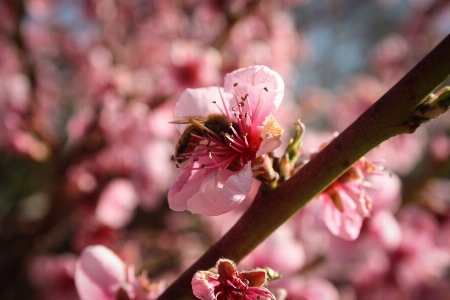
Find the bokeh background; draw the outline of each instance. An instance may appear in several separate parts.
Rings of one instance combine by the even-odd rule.
[[[292,132],[294,121],[300,118],[306,125],[304,157],[346,127],[395,83],[450,32],[450,2],[443,0],[314,0],[168,0],[164,1],[138,0],[0,0],[0,299],[78,299],[73,280],[74,265],[78,255],[88,245],[103,244],[148,274],[151,280],[171,282],[229,228],[249,203],[226,215],[210,218],[168,210],[166,193],[179,172],[170,160],[179,134],[171,123],[178,95],[186,88],[222,85],[224,74],[239,68],[261,63],[278,72],[284,79],[286,88],[284,101],[276,116],[285,131],[285,142]],[[248,268],[268,266],[284,274],[283,279],[273,282],[271,289],[286,288],[288,300],[299,299],[449,299],[450,287],[450,120],[445,115],[410,135],[393,138],[367,154],[370,159],[385,169],[384,174],[372,177],[369,191],[374,203],[373,215],[365,221],[359,239],[351,242],[340,240],[329,233],[321,220],[320,202],[314,201],[275,233],[242,262],[242,267]]]

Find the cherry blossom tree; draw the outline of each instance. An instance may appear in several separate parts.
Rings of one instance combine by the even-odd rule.
[[[286,299],[447,299],[449,294],[450,242],[450,145],[448,116],[450,60],[450,4],[441,0],[378,1],[208,0],[125,1],[121,0],[0,0],[0,299]]]

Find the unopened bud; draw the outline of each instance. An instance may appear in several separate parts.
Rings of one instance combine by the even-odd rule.
[[[292,137],[290,141],[280,162],[280,168],[279,172],[281,177],[281,180],[284,181],[290,178],[295,172],[295,165],[297,161],[301,154],[302,146],[302,139],[305,131],[305,127],[303,123],[299,120],[294,123],[296,126],[296,131],[293,138]]]
[[[450,87],[447,86],[441,89],[435,94],[432,93],[425,99],[426,100],[417,107],[409,124],[411,127],[416,128],[421,124],[429,121],[439,116],[444,113],[449,109],[450,105]]]

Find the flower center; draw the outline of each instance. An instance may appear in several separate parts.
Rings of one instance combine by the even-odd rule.
[[[230,277],[221,281],[220,285],[215,288],[215,294],[218,300],[239,299],[239,300],[256,299],[272,299],[267,291],[258,287],[250,287],[247,280],[243,281],[239,278],[234,277]]]
[[[189,120],[190,126],[186,130],[184,135],[189,135],[179,138],[188,141],[181,152],[171,158],[176,162],[181,162],[188,159],[194,162],[188,166],[192,169],[213,168],[228,169],[232,171],[238,171],[242,169],[247,162],[253,160],[260,146],[262,139],[259,135],[257,128],[252,119],[254,113],[248,94],[240,98],[235,95],[236,106],[231,107],[231,112],[227,110],[224,100],[222,99],[223,109],[218,106],[221,113],[208,115],[206,120],[200,121],[192,117]],[[212,102],[217,105],[216,101]]]

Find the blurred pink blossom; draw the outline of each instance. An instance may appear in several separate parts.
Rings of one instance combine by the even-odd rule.
[[[400,246],[396,263],[395,272],[396,279],[400,287],[407,291],[414,292],[420,290],[424,285],[433,285],[445,278],[446,272],[450,266],[450,254],[443,244],[439,245],[439,225],[437,220],[432,214],[420,209],[416,205],[400,211],[398,218],[402,233],[402,241]]]
[[[174,80],[174,84],[179,90],[183,90],[187,88],[191,88],[216,84],[220,78],[220,74],[219,69],[222,61],[220,53],[214,48],[203,47],[197,42],[185,40],[178,40],[173,43],[170,55],[173,65],[171,69],[171,74]]]
[[[432,157],[435,161],[439,162],[443,162],[447,160],[450,156],[450,140],[447,134],[437,134],[434,136],[430,137],[429,150]]]
[[[126,226],[134,216],[134,210],[139,202],[136,192],[131,182],[125,179],[115,179],[108,183],[108,184],[103,190],[100,196],[95,213],[98,220],[104,224],[116,229]]]
[[[10,137],[9,138],[10,143],[12,148],[19,153],[26,156],[31,158],[37,161],[41,161],[45,160],[48,156],[50,151],[47,145],[30,133],[26,131],[18,130],[14,130],[9,132]]]
[[[30,280],[37,289],[42,291],[42,299],[47,300],[58,300],[62,299],[73,300],[78,300],[74,282],[74,274],[75,270],[76,256],[72,254],[61,254],[59,255],[44,255],[36,256],[31,260],[28,272]]]
[[[245,269],[249,269],[261,266],[268,267],[286,276],[288,276],[297,272],[302,268],[305,263],[305,252],[302,243],[296,239],[292,230],[289,225],[285,224],[279,228],[240,262],[238,265]]]
[[[286,290],[287,294],[283,299],[288,300],[299,300],[303,299],[312,300],[336,300],[340,299],[338,291],[334,285],[326,279],[318,278],[306,278],[296,275],[298,276],[291,275],[291,276],[277,280],[269,284],[269,287],[274,290],[277,288],[281,287]]]
[[[402,184],[400,178],[396,174],[392,173],[386,174],[384,172],[379,174],[375,173],[374,176],[370,176],[369,180],[370,182],[370,187],[367,191],[368,195],[372,198],[373,206],[372,213],[385,210],[394,213],[397,211],[400,206],[401,202],[401,194]]]
[[[96,245],[87,247],[81,254],[76,264],[75,275],[75,284],[81,300],[114,300],[119,299],[142,300],[147,300],[156,299],[162,291],[164,284],[160,283],[150,283],[146,276],[142,275],[136,278],[134,272],[134,267],[126,264],[115,254],[110,250],[103,246]]]
[[[207,117],[212,114],[224,120],[226,126],[222,131],[230,131],[221,136],[204,126],[205,134],[201,134],[198,130],[191,132],[195,138],[199,140],[199,145],[192,150],[188,150],[178,154],[174,157],[174,161],[188,160],[176,182],[170,188],[168,198],[171,209],[179,211],[184,210],[189,210],[194,213],[209,215],[219,215],[235,209],[245,198],[249,193],[252,183],[252,166],[259,157],[277,148],[281,143],[280,138],[282,130],[271,115],[278,107],[282,101],[284,90],[284,83],[280,76],[275,72],[264,66],[254,66],[235,71],[226,75],[224,88],[216,88],[188,89],[181,95],[176,108],[176,116],[178,120],[187,119],[186,123],[192,122],[191,116],[203,116]],[[184,131],[188,125],[179,124],[180,133]]]
[[[375,242],[379,243],[386,249],[391,251],[396,249],[400,246],[401,240],[401,229],[397,221],[392,213],[388,211],[384,210],[376,213],[369,219],[368,226],[368,230],[371,235],[375,240]]]

